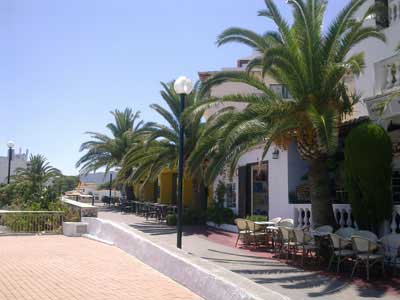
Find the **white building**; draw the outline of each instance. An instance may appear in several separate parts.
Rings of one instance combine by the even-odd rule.
[[[280,217],[287,217],[294,218],[296,223],[300,225],[310,224],[311,214],[311,205],[301,198],[302,178],[308,171],[307,163],[301,160],[294,143],[285,151],[272,146],[264,160],[259,173],[258,163],[261,158],[262,148],[256,148],[243,155],[239,161],[232,183],[226,174],[222,174],[216,181],[223,180],[228,186],[228,193],[226,206],[231,207],[240,217],[252,214],[268,214],[269,218]],[[352,53],[365,52],[366,67],[364,73],[358,78],[346,78],[349,88],[361,92],[364,102],[355,107],[354,118],[369,114],[373,120],[382,122],[391,133],[395,147],[395,168],[393,189],[395,193],[395,203],[400,200],[400,95],[390,103],[382,116],[377,113],[377,104],[390,98],[395,92],[400,90],[400,53],[395,54],[395,48],[400,42],[400,0],[369,0],[360,11],[360,18],[367,8],[375,2],[387,2],[388,6],[386,25],[385,19],[373,18],[367,20],[367,25],[379,25],[387,38],[386,44],[374,39],[370,39],[360,44]],[[225,83],[211,89],[211,96],[217,97],[232,94],[245,93],[257,93],[257,89],[238,83]],[[349,204],[340,204],[338,200],[333,208],[335,213],[336,220],[341,226],[352,225],[351,208]],[[392,232],[400,230],[400,205],[395,205],[392,217],[388,224]],[[289,96],[283,87],[267,77],[264,82],[277,92]],[[244,70],[248,62],[252,57],[238,61],[237,68],[228,70]],[[204,80],[216,72],[199,72],[200,79]],[[212,114],[219,107],[208,111],[206,117]],[[353,124],[351,120],[348,126],[344,126],[344,130]],[[245,107],[237,105],[238,109]],[[337,196],[341,190],[336,190]]]
[[[15,150],[12,150],[12,156],[10,172],[11,176],[15,175],[18,168],[25,168],[27,167],[28,159],[28,151],[27,149],[25,153],[22,153],[22,149],[20,147],[18,154],[15,153]],[[5,183],[7,182],[8,174],[8,166],[9,164],[8,149],[5,156],[0,156],[0,185],[1,183]]]
[[[226,183],[228,188],[226,206],[232,208],[237,215],[242,216],[257,214],[267,215],[271,218],[278,217],[293,217],[294,213],[294,205],[291,198],[296,195],[296,188],[301,184],[301,180],[308,170],[307,163],[301,159],[297,150],[295,143],[292,143],[286,151],[278,148],[273,145],[265,157],[261,158],[263,150],[263,145],[256,147],[242,156],[238,162],[237,169],[231,182],[227,174],[222,174],[215,180],[215,187],[220,180]],[[209,96],[218,97],[234,94],[251,94],[260,93],[257,89],[241,83],[237,83],[227,82],[212,88]],[[285,87],[268,77],[264,78],[264,82],[283,97],[289,99],[290,95],[286,91]],[[244,71],[248,63],[254,56],[238,60],[236,68],[223,69],[233,71]],[[199,72],[200,79],[204,80],[219,71],[212,71],[210,72]],[[206,118],[222,107],[217,107],[206,111]],[[234,105],[239,109],[243,109],[246,105],[235,103]],[[262,158],[262,165],[258,164]]]
[[[367,21],[369,26],[378,23],[387,40],[386,43],[371,39],[363,42],[357,48],[353,49],[353,53],[364,51],[365,55],[366,65],[364,72],[360,77],[355,79],[355,87],[362,95],[371,119],[382,125],[388,132],[392,139],[394,156],[393,163],[394,170],[392,187],[393,193],[394,207],[392,218],[389,223],[389,227],[394,231],[400,232],[400,51],[395,52],[397,47],[400,43],[400,0],[381,0],[387,5],[386,18],[386,22],[377,22],[375,18]],[[360,16],[365,10],[377,0],[369,0],[360,12]],[[382,105],[385,106],[382,111]]]

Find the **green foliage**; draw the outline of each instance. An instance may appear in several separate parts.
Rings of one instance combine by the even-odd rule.
[[[155,181],[160,173],[164,169],[176,169],[178,161],[179,130],[181,123],[185,128],[184,136],[185,134],[184,156],[187,157],[191,154],[201,134],[203,126],[202,121],[202,111],[192,116],[187,120],[182,117],[180,110],[180,96],[176,94],[173,87],[173,83],[161,83],[163,88],[160,93],[166,105],[152,104],[151,107],[164,121],[163,123],[147,122],[143,127],[136,135],[144,143],[131,148],[124,158],[121,171],[125,172],[128,170],[135,169],[130,178],[134,184],[141,184]],[[197,84],[193,92],[185,97],[185,110],[194,106],[198,101]],[[185,169],[185,174],[192,174],[198,172],[202,164],[199,164],[189,172],[188,168]]]
[[[182,215],[182,219],[183,225],[201,225],[205,224],[206,220],[206,216],[205,213],[200,210],[194,209],[185,209]],[[171,226],[175,226],[177,223],[177,216],[174,214],[168,214],[166,218],[167,225]]]
[[[211,208],[207,209],[207,221],[213,222],[219,225],[224,224],[234,224],[235,215],[234,214],[232,210],[228,208],[218,207],[213,207],[215,208]]]
[[[177,222],[177,216],[174,214],[168,214],[166,217],[166,224],[170,226],[176,226]]]
[[[346,188],[348,192],[353,214],[358,225],[362,229],[374,230],[376,233],[381,222],[390,216],[392,207],[391,185],[392,167],[392,145],[391,140],[383,128],[375,124],[369,122],[359,125],[350,132],[345,141],[345,160],[344,167],[346,182]]]
[[[200,225],[205,224],[206,220],[206,213],[198,209],[189,208],[191,209],[186,209],[183,214],[183,224],[188,225]]]
[[[53,185],[52,183],[53,188],[59,195],[68,191],[70,191],[77,187],[79,180],[77,176],[71,176],[61,175],[53,179]]]
[[[81,173],[86,174],[104,167],[106,172],[115,167],[120,167],[122,163],[123,157],[127,154],[128,150],[142,143],[142,140],[138,139],[134,133],[140,129],[144,121],[139,121],[140,116],[140,112],[133,113],[132,109],[127,108],[123,111],[116,110],[111,112],[114,118],[114,123],[110,123],[106,125],[107,129],[111,132],[111,137],[105,134],[93,132],[86,132],[90,135],[91,139],[80,146],[80,151],[86,153],[76,162],[76,167],[79,167]],[[126,185],[129,184],[128,179],[132,172],[131,168],[118,172],[118,178],[119,182]],[[127,193],[131,190],[126,186],[127,197],[132,197]]]
[[[359,75],[365,65],[363,51],[349,56],[351,50],[361,42],[372,37],[385,42],[385,35],[374,26],[365,26],[364,21],[376,12],[377,7],[373,6],[368,8],[364,15],[356,19],[365,0],[349,1],[326,30],[322,30],[328,1],[305,0],[287,1],[293,12],[293,22],[286,21],[273,0],[265,0],[265,8],[258,15],[273,22],[277,30],[259,34],[243,28],[233,27],[226,30],[218,37],[217,45],[237,42],[250,47],[261,54],[250,61],[248,70],[240,72],[236,71],[223,71],[212,76],[203,83],[200,92],[201,97],[206,97],[214,86],[227,82],[241,83],[257,89],[258,93],[250,95],[240,94],[208,99],[192,110],[195,114],[201,110],[218,107],[223,103],[225,107],[209,118],[195,151],[188,160],[188,164],[196,166],[205,156],[209,162],[205,174],[208,182],[212,182],[225,167],[228,166],[232,175],[239,159],[246,151],[255,146],[264,145],[263,157],[273,143],[284,148],[295,139],[302,158],[306,160],[324,160],[336,151],[338,142],[338,129],[341,122],[352,110],[359,97],[350,93],[342,79],[349,73]],[[252,72],[255,68],[262,71],[263,76],[267,75],[286,87],[292,99],[288,101],[272,90],[258,72]],[[241,103],[245,108],[239,111],[232,108],[232,103]]]
[[[250,215],[252,216],[247,216],[246,219],[251,221],[258,222],[263,222],[268,221],[268,217],[263,215]]]
[[[215,193],[216,195],[216,200],[217,206],[223,206],[224,202],[225,202],[226,190],[226,184],[222,181],[220,180],[217,185]]]
[[[18,169],[10,184],[1,186],[0,189],[0,207],[10,207],[19,210],[48,210],[50,204],[57,201],[61,194],[61,190],[65,187],[62,182],[62,175],[60,171],[49,164],[44,156],[40,155],[31,155],[28,166],[24,169]],[[53,184],[59,180],[60,180],[57,185]]]

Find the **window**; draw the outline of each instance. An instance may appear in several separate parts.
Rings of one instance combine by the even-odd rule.
[[[279,84],[270,84],[270,89],[275,93],[285,99],[287,99],[291,98],[291,96],[288,91],[285,85]]]
[[[234,183],[228,183],[226,186],[226,207],[229,208],[236,208],[236,184]]]
[[[394,170],[392,177],[392,190],[393,202],[396,203],[400,203],[400,170],[398,169],[399,170]]]
[[[389,27],[389,17],[388,0],[375,0],[375,3],[378,4],[378,3],[384,6],[385,7],[383,10],[378,12],[376,16],[376,24],[379,29],[383,29]]]

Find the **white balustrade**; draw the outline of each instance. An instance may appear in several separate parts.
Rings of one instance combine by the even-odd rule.
[[[358,228],[358,227],[352,215],[351,205],[347,204],[333,204],[333,210],[336,223],[342,228],[347,227],[351,227]],[[312,215],[311,204],[294,204],[294,216],[293,214],[295,225],[296,227],[301,228],[312,226]],[[400,234],[400,205],[394,205],[392,215],[390,219],[386,223],[383,234],[396,233]]]
[[[392,216],[390,221],[389,222],[389,233],[400,233],[400,205],[395,205],[393,208]]]

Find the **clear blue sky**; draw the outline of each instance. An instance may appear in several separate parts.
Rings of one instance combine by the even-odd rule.
[[[160,81],[169,81],[182,74],[197,80],[197,72],[234,66],[236,59],[252,54],[245,46],[233,45],[216,48],[215,43],[216,36],[227,27],[239,26],[263,32],[272,28],[271,23],[264,18],[257,17],[257,11],[264,7],[264,0],[168,0],[141,1],[137,0],[34,0],[0,0],[0,105],[0,155],[5,155],[7,140],[14,140],[17,148],[29,148],[31,152],[44,154],[54,166],[60,168],[65,174],[77,174],[74,164],[80,156],[79,147],[86,138],[84,131],[105,132],[105,124],[111,121],[109,110],[131,107],[142,112],[143,119],[149,121],[160,121],[147,105],[161,101],[159,96]],[[331,0],[328,11],[329,21],[348,0]],[[276,0],[278,4],[290,15],[284,0]]]

